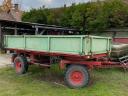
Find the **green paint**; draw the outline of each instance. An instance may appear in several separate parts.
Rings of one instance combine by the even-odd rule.
[[[63,35],[59,36],[49,35],[51,36],[46,35],[44,36],[40,35],[36,35],[18,36],[7,35],[6,37],[5,35],[5,44],[3,45],[6,45],[5,48],[12,48],[21,49],[37,51],[54,52],[68,53],[75,54],[85,55],[98,54],[105,53],[109,51],[111,51],[111,38],[110,38],[95,36],[77,35],[67,36]]]

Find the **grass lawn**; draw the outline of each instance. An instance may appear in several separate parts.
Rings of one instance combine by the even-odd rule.
[[[28,73],[24,75],[20,76],[16,75],[14,70],[12,69],[14,68],[6,68],[0,69],[0,96],[128,96],[128,72],[124,73],[125,72],[119,69],[106,69],[94,70],[93,73],[92,78],[92,82],[87,88],[77,89],[69,89],[68,87],[64,86],[62,86],[64,82],[63,81],[63,72],[60,71],[59,68],[54,67],[54,66],[50,69],[46,69],[40,68],[36,66],[31,66]]]

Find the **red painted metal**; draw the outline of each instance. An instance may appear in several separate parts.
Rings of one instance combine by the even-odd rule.
[[[16,61],[15,65],[16,63],[15,67],[16,65],[16,71],[19,72],[20,72],[22,64],[20,61]]]
[[[76,85],[78,85],[82,84],[82,83],[84,79],[83,73],[79,71],[75,71],[71,72],[71,73],[69,78],[72,83]]]
[[[62,34],[58,31],[52,31],[48,32],[48,35],[60,35]]]
[[[102,65],[120,65],[120,62],[116,62],[108,61],[102,61]]]
[[[60,68],[63,69],[67,68],[66,67],[66,65],[71,64],[79,64],[87,66],[87,67],[92,69],[94,66],[101,66],[101,61],[77,61],[73,60],[75,61],[62,60],[61,60],[60,64]]]
[[[38,54],[45,56],[59,56],[66,57],[70,57],[70,59],[74,58],[73,59],[75,58],[76,61],[76,59],[81,60],[90,59],[104,57],[102,56],[106,56],[109,54],[105,53],[100,54],[88,55],[80,55],[70,54],[55,52],[50,52],[36,51],[28,50],[16,49],[10,48],[6,48],[6,50],[15,51],[15,52],[21,54],[19,53],[27,54],[40,55]]]
[[[119,43],[123,43],[128,44],[128,37],[126,38],[114,38],[113,41]]]
[[[59,56],[63,58],[64,59],[60,61],[60,67],[61,69],[65,69],[66,67],[66,65],[75,64],[79,64],[84,65],[91,69],[93,69],[95,67],[101,68],[116,67],[124,67],[118,62],[112,62],[112,61],[108,59],[104,59],[101,57],[106,57],[108,56],[107,53],[102,54],[98,54],[87,56],[76,55],[72,54],[56,53],[49,52],[35,51],[28,50],[14,49],[6,49],[9,50],[14,51],[18,54],[22,54],[20,53],[27,55],[29,55],[31,60],[30,62],[31,64],[38,63],[39,65],[38,61],[33,57],[37,55],[48,56]],[[48,66],[51,64],[47,64]]]
[[[104,61],[71,61],[65,60],[61,60],[60,65],[61,70],[62,69],[66,69],[66,65],[73,64],[79,64],[84,65],[91,69],[95,68],[93,67],[98,68],[118,68],[125,67],[121,64],[120,63],[120,62]]]

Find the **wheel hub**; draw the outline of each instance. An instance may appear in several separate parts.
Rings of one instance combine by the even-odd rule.
[[[81,84],[84,78],[82,72],[79,71],[75,71],[71,73],[70,78],[71,82],[75,84]]]
[[[22,63],[19,61],[17,61],[16,64],[16,71],[18,71],[18,73],[21,69]]]

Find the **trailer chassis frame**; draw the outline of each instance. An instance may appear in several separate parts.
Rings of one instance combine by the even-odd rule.
[[[34,51],[30,50],[16,49],[11,48],[10,50],[10,48],[6,48],[6,50],[12,51],[16,53],[18,55],[29,55],[31,60],[29,63],[29,64],[33,64],[37,61],[39,61],[34,58],[35,55],[50,56],[58,56],[62,57],[62,59],[59,64],[59,65],[61,69],[65,69],[67,65],[75,64],[79,64],[84,65],[90,69],[97,68],[111,68],[115,67],[118,68],[125,67],[119,62],[115,62],[108,59],[109,60],[103,60],[105,59],[100,60],[99,58],[101,58],[107,56],[107,53],[101,54],[97,54],[89,56],[83,56],[71,54],[58,53],[50,52]],[[47,67],[49,67],[45,64],[41,64],[43,65]],[[12,63],[14,59],[15,58],[12,58]]]

